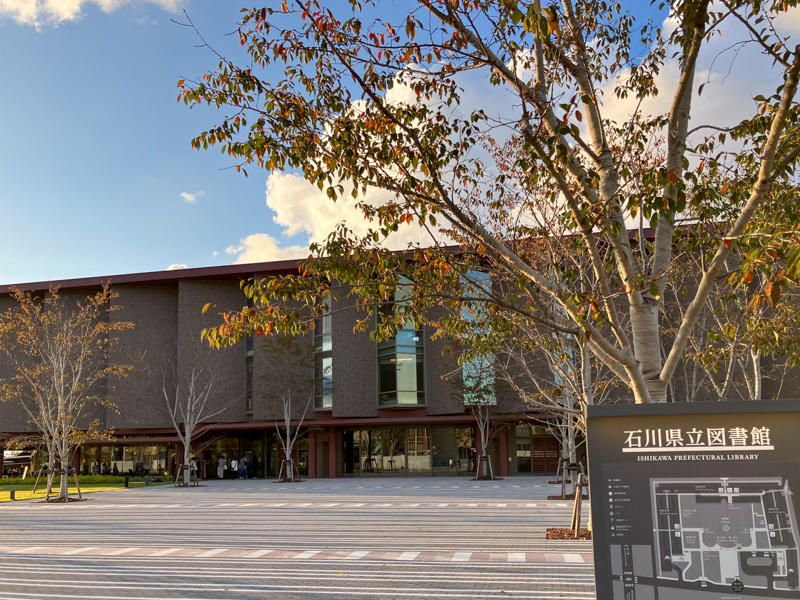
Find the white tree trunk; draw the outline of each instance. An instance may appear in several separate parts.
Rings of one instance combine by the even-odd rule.
[[[190,438],[187,434],[184,439],[183,473],[184,485],[189,488],[190,482],[190,442]]]
[[[662,368],[662,358],[660,342],[659,319],[659,307],[657,302],[644,297],[642,305],[631,305],[630,314],[633,344],[638,366],[644,377],[647,397],[641,392],[634,388],[635,403],[658,402],[666,402],[666,385],[659,378]]]
[[[760,359],[760,353],[755,350],[751,350],[751,358],[753,365],[753,371],[754,387],[753,400],[761,400],[763,395],[762,378],[762,373]]]

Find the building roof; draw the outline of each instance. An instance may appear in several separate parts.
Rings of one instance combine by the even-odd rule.
[[[193,268],[91,277],[0,285],[0,293],[8,293],[14,288],[27,291],[44,290],[54,286],[62,289],[85,288],[92,288],[101,286],[106,283],[116,285],[134,283],[164,283],[187,279],[239,279],[257,274],[283,274],[296,273],[299,265],[303,259],[293,259],[280,261]]]

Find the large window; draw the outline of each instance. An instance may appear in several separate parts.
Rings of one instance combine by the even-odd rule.
[[[478,405],[483,406],[496,405],[495,386],[495,362],[493,353],[480,356],[476,356],[462,362],[463,405]],[[484,317],[482,313],[485,309],[485,305],[479,300],[486,296],[492,285],[491,278],[488,273],[469,269],[465,283],[465,296],[476,299],[471,302],[465,302],[461,312],[465,322],[469,323],[474,333],[485,333],[485,328],[482,324]]]
[[[332,324],[330,312],[330,302],[329,298],[326,302],[326,309],[325,314],[316,320],[316,326],[314,332],[315,360],[315,400],[314,404],[316,409],[332,409],[333,399],[332,358]]]
[[[475,473],[475,439],[473,427],[423,426],[408,427],[343,430],[341,462],[343,474],[364,474],[395,472],[416,473]]]
[[[413,323],[407,322],[394,338],[380,342],[378,346],[378,372],[379,378],[378,400],[379,406],[404,405],[421,405],[425,403],[424,351],[423,334],[422,330],[416,329]],[[395,303],[401,302],[408,296],[407,289],[412,283],[403,277],[395,293]]]

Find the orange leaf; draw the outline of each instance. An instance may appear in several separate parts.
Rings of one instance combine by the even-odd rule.
[[[730,248],[732,241],[731,239],[727,238],[726,237],[723,241],[723,243],[726,248]]]
[[[185,81],[184,79],[180,79],[177,83],[177,87],[182,87]]]

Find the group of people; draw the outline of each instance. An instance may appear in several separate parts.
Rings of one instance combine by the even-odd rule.
[[[248,465],[247,458],[243,456],[241,459],[232,459],[230,463],[230,470],[237,473],[239,479],[248,479]],[[225,472],[228,468],[228,464],[226,459],[224,456],[220,456],[217,463],[217,476],[220,480],[224,478]]]

